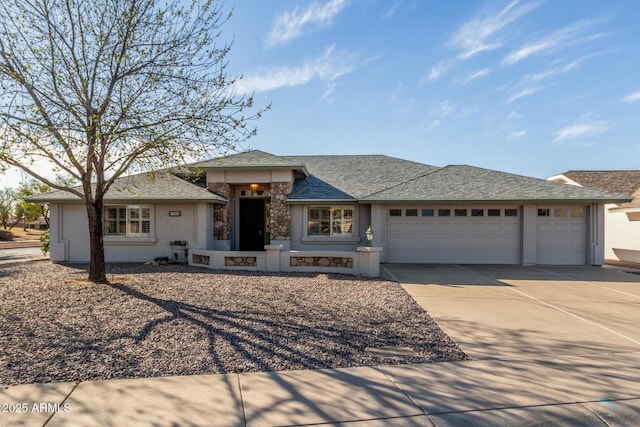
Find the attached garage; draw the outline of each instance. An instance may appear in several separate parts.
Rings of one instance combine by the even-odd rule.
[[[538,207],[537,212],[537,264],[576,265],[583,265],[587,263],[587,215],[586,208],[581,206],[558,206],[554,207]]]
[[[521,264],[521,224],[519,208],[512,206],[438,206],[430,207],[408,206],[406,207],[392,207],[387,210],[387,261],[397,263],[449,263],[472,264]]]

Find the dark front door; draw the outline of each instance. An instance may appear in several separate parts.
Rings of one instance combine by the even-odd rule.
[[[240,251],[259,251],[264,250],[265,234],[265,199],[240,199]]]

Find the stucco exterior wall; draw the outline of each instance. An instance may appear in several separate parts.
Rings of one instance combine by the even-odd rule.
[[[152,205],[152,219],[151,236],[143,238],[131,238],[104,236],[106,262],[143,262],[156,257],[171,256],[170,242],[178,240],[188,241],[189,248],[205,249],[212,244],[213,233],[212,226],[212,205],[203,203],[158,203]],[[89,262],[89,251],[88,225],[85,208],[82,204],[52,204],[51,219],[55,225],[51,229],[50,260],[57,262]],[[169,216],[169,211],[180,211],[180,216]]]
[[[609,211],[609,209],[617,207],[616,205],[606,205],[604,210],[605,224],[605,259],[610,260],[619,261],[640,262],[640,212]]]

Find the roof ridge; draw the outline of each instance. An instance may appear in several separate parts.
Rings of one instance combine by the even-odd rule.
[[[366,195],[360,198],[365,199],[371,197],[377,194],[405,184],[409,182],[413,181],[440,171],[447,167],[439,167],[433,166],[434,170],[429,171],[420,174],[404,181],[394,184],[390,186]],[[430,165],[425,165],[428,166]]]

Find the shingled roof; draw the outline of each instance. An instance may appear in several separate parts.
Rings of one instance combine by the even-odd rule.
[[[640,170],[570,170],[558,175],[565,177],[582,186],[627,195],[633,198],[631,202],[622,204],[618,207],[621,209],[635,208],[640,208]]]
[[[445,202],[577,202],[623,203],[632,200],[627,195],[561,184],[549,181],[464,165],[451,165],[444,168],[382,155],[330,155],[308,156],[276,156],[260,151],[251,151],[196,164],[200,168],[233,169],[287,168],[305,171],[306,178],[296,180],[287,201],[294,203],[313,201],[355,201],[388,203],[430,201]]]
[[[283,168],[304,170],[304,164],[298,163],[290,157],[286,157],[278,156],[258,150],[253,150],[236,154],[221,157],[193,164],[192,166],[199,168],[232,169],[276,169]]]
[[[105,202],[154,202],[158,201],[177,202],[188,202],[197,201],[217,203],[228,203],[225,199],[185,180],[168,173],[145,173],[118,178],[104,197]],[[60,190],[56,190],[36,195],[25,198],[26,201],[43,203],[60,202],[80,202],[81,198],[69,192]],[[80,192],[82,187],[76,187]]]
[[[560,174],[585,187],[587,187],[630,196],[637,192],[640,188],[640,170],[614,170],[610,171],[578,170],[571,170]]]
[[[427,201],[450,202],[595,202],[618,202],[631,200],[625,196],[582,187],[572,186],[540,179],[464,165],[450,165],[427,174],[391,187],[363,198],[364,201],[389,202],[408,202]]]
[[[372,193],[380,191],[392,185],[403,182],[438,169],[437,167],[391,157],[383,155],[331,155],[327,156],[286,156],[295,163],[304,163],[314,179],[296,180],[293,191],[289,197],[290,201],[314,199],[325,199],[329,200],[346,199],[360,199]]]

